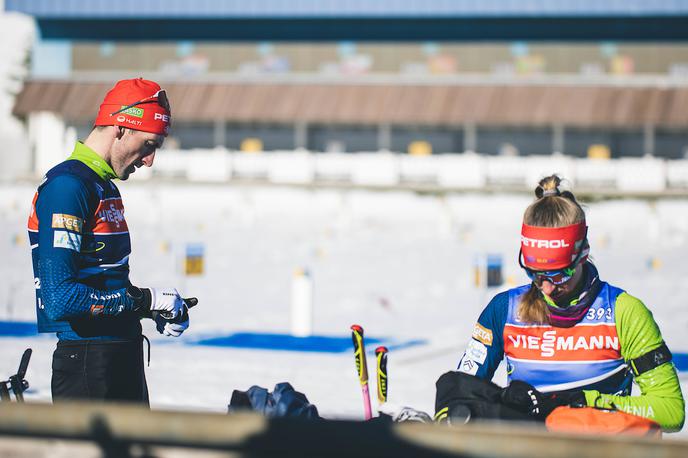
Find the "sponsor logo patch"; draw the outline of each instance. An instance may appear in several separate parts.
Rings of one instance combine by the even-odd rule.
[[[123,114],[125,114],[139,118],[143,118],[144,114],[144,109],[137,107],[131,107],[126,110],[122,111]],[[122,109],[126,106],[121,106]]]
[[[477,341],[472,338],[467,347],[466,352],[466,356],[477,363],[482,364],[485,362],[487,354],[487,348],[484,344]]]
[[[95,316],[96,315],[102,315],[104,310],[104,305],[94,304],[92,304],[90,310],[91,310],[91,314]]]
[[[96,211],[96,223],[93,232],[97,234],[101,234],[127,232],[128,228],[124,215],[124,209],[121,198],[105,199],[101,201]]]
[[[75,216],[67,214],[60,214],[56,213],[52,215],[52,228],[65,229],[73,231],[81,234],[83,227],[83,220]]]
[[[476,323],[473,330],[472,337],[478,341],[488,346],[491,346],[493,341],[493,335],[491,330],[486,328],[482,326],[478,323]]]
[[[568,247],[571,246],[564,239],[546,240],[535,239],[521,236],[522,245],[526,247],[557,249]]]
[[[123,119],[119,122],[122,122],[130,124],[137,127],[142,125],[143,124],[142,121],[134,120],[136,119],[131,119],[126,117],[122,117]]]
[[[94,300],[108,300],[120,298],[122,297],[121,293],[117,292],[118,293],[100,295],[100,296],[97,295],[93,293],[90,294],[90,298]]]
[[[655,414],[654,409],[650,406],[633,406],[629,405],[620,409],[625,412],[636,416],[640,416],[648,418],[655,418]]]
[[[64,248],[73,250],[79,252],[81,246],[82,236],[71,232],[64,231],[60,231],[56,230],[54,233],[53,247],[58,248]]]
[[[463,372],[472,375],[476,375],[479,365],[473,361],[469,359],[464,359],[461,364],[459,368],[459,372]]]
[[[517,359],[538,360],[574,361],[578,360],[597,361],[615,359],[620,358],[620,345],[614,324],[591,326],[585,326],[561,329],[554,329],[545,327],[521,328],[506,324],[505,329],[505,337],[504,348],[505,354]]]

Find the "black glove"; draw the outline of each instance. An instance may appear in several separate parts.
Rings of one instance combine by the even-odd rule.
[[[140,288],[133,285],[129,285],[126,290],[126,295],[133,301],[134,307],[134,311],[139,312],[139,315],[143,318],[151,318],[151,312],[150,307],[152,300],[150,291],[146,288]]]
[[[510,385],[502,390],[501,399],[504,404],[528,414],[538,419],[543,420],[556,408],[562,406],[568,406],[581,407],[587,405],[583,391],[556,392],[546,393],[539,392],[531,385],[523,381],[513,380]]]
[[[462,424],[476,420],[502,420],[535,421],[529,414],[513,408],[503,403],[501,397],[503,388],[488,380],[484,380],[472,375],[455,371],[449,371],[441,376],[436,382],[435,421],[439,423]]]

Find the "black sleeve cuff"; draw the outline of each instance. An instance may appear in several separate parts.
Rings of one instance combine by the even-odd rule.
[[[127,288],[126,294],[129,298],[133,300],[134,306],[133,311],[150,311],[150,308],[152,299],[150,290],[147,288],[139,288],[135,286],[131,285]]]

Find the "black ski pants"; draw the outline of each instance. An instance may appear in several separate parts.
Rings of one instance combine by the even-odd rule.
[[[99,340],[59,341],[53,355],[51,387],[53,402],[68,400],[118,401],[140,403],[149,406],[148,391],[145,376],[143,354],[143,337],[133,341],[105,341]]]

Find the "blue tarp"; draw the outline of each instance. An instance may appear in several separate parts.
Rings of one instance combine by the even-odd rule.
[[[34,336],[38,335],[36,322],[0,321],[0,337],[27,337]]]
[[[674,353],[673,356],[673,360],[676,367],[678,371],[688,371],[688,353]]]
[[[324,336],[296,337],[287,334],[242,332],[230,334],[225,336],[213,336],[194,341],[188,342],[193,345],[226,347],[265,350],[292,351],[326,353],[344,353],[352,350],[352,341],[350,336]],[[38,335],[37,328],[35,322],[0,321],[0,337],[32,337]],[[391,350],[426,344],[425,340],[415,339],[398,341],[393,339],[366,337],[368,351],[379,345],[385,345]],[[673,353],[673,361],[678,371],[688,371],[688,353]]]
[[[224,336],[205,338],[193,343],[197,345],[266,350],[291,351],[326,353],[342,353],[352,351],[352,341],[351,336],[322,336],[296,337],[285,334],[255,333],[244,332]],[[391,350],[424,344],[424,340],[393,341],[395,340],[366,337],[366,343],[371,350],[376,346],[383,344]]]

